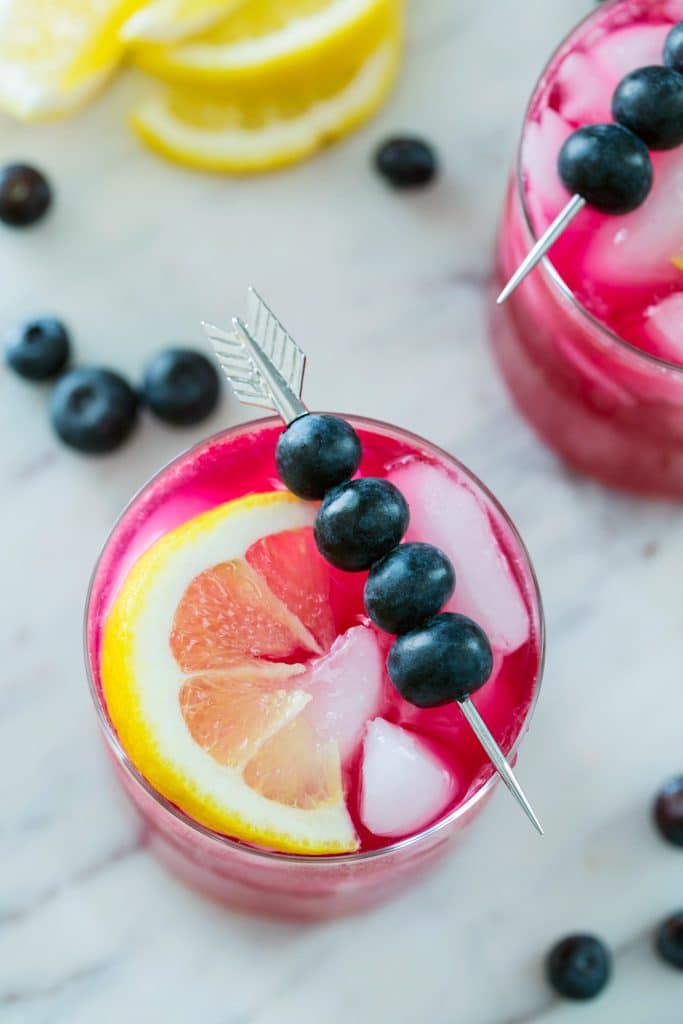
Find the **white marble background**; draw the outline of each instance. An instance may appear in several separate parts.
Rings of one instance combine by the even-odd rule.
[[[265,923],[224,912],[177,885],[136,843],[101,752],[81,662],[81,610],[90,569],[113,519],[132,491],[155,469],[207,428],[179,434],[147,420],[129,448],[103,461],[88,461],[59,447],[45,422],[46,395],[2,373],[0,407],[2,666],[0,677],[0,1018],[4,1024],[157,1024],[309,1024],[504,1024],[580,1020],[597,1024],[679,1024],[683,1018],[682,978],[650,955],[652,924],[683,902],[681,853],[657,840],[648,818],[650,797],[664,778],[682,769],[683,519],[679,508],[628,501],[576,479],[557,466],[511,409],[487,350],[485,289],[505,175],[531,82],[554,43],[587,9],[587,1],[412,0],[406,67],[396,95],[381,117],[353,138],[300,168],[265,179],[240,181],[198,176],[164,165],[141,151],[120,123],[139,84],[129,78],[73,122],[37,129],[0,124],[0,159],[32,158],[49,171],[59,194],[53,217],[38,229],[24,234],[0,231],[1,331],[21,316],[53,310],[73,325],[80,359],[106,362],[136,375],[150,353],[172,341],[200,342],[198,321],[240,312],[247,283],[257,284],[311,355],[306,395],[313,404],[385,417],[423,434],[456,453],[490,484],[521,527],[538,569],[548,614],[549,650],[545,690],[518,769],[543,818],[548,836],[540,841],[502,790],[461,851],[407,897],[365,917],[312,927]],[[616,978],[602,999],[585,1007],[559,1005],[544,986],[540,959],[553,939],[574,928],[597,930],[617,951]],[[438,145],[445,169],[438,187],[421,194],[393,195],[368,170],[374,144],[392,130],[418,130]],[[227,397],[210,428],[237,421],[243,412]]]

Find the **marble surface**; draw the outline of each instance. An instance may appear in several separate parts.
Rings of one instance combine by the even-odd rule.
[[[37,129],[1,123],[0,159],[31,158],[48,168],[59,194],[53,217],[32,233],[0,232],[1,330],[23,315],[55,310],[74,327],[80,359],[110,363],[136,375],[151,352],[174,340],[200,342],[198,320],[241,312],[246,285],[256,283],[310,353],[307,395],[312,403],[394,420],[452,450],[487,481],[515,518],[535,559],[546,604],[550,646],[544,692],[518,769],[548,832],[541,842],[502,790],[460,851],[406,897],[364,917],[309,928],[247,919],[211,906],[169,878],[136,841],[103,757],[82,669],[81,614],[89,573],[110,525],[127,498],[156,468],[207,428],[179,434],[146,420],[133,445],[102,462],[78,458],[55,443],[45,419],[46,394],[1,374],[2,670],[0,677],[0,1020],[5,1024],[111,1024],[123,1020],[186,1024],[287,1024],[323,1020],[328,1024],[513,1024],[583,1020],[599,1024],[679,1024],[683,1017],[681,976],[657,963],[649,949],[652,925],[681,902],[682,854],[658,841],[647,817],[652,793],[681,764],[683,519],[679,508],[620,499],[568,474],[543,450],[513,411],[494,371],[486,342],[486,306],[493,234],[508,163],[532,80],[553,44],[587,8],[587,1],[412,0],[406,67],[394,99],[378,119],[355,137],[296,170],[260,180],[232,181],[194,175],[156,162],[124,131],[122,117],[141,84],[130,76],[75,121]],[[555,938],[576,927],[601,932],[617,952],[615,981],[600,1001],[582,1008],[557,1004],[542,981],[541,956]],[[368,170],[368,154],[378,139],[394,129],[418,129],[438,144],[445,169],[437,188],[414,196],[391,194]],[[227,396],[210,429],[239,420],[243,411]]]

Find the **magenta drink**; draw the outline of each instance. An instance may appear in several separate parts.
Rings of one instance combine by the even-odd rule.
[[[115,527],[94,574],[86,615],[87,662],[102,731],[122,785],[142,818],[149,846],[185,881],[227,903],[262,913],[314,918],[359,910],[391,895],[448,848],[482,808],[494,782],[493,770],[456,704],[427,708],[408,703],[390,682],[386,666],[391,640],[367,616],[363,598],[367,572],[343,572],[321,557],[312,535],[318,502],[300,500],[285,490],[276,470],[275,449],[283,424],[270,418],[226,431],[204,442],[161,471],[132,502]],[[373,421],[349,418],[363,445],[358,475],[395,483],[409,504],[410,522],[404,541],[437,545],[453,563],[457,583],[445,609],[476,619],[490,639],[494,670],[472,698],[504,752],[514,758],[534,705],[541,677],[543,632],[539,595],[528,557],[512,524],[487,490],[458,461],[417,437]]]
[[[497,359],[515,402],[543,440],[575,468],[612,486],[651,496],[683,497],[683,146],[651,151],[654,184],[640,207],[624,215],[610,215],[586,205],[551,249],[547,258],[493,315],[492,336]],[[562,145],[578,127],[612,121],[611,104],[615,89],[627,73],[651,65],[662,65],[665,42],[673,27],[683,19],[683,0],[620,0],[602,5],[573,32],[554,55],[538,82],[526,115],[517,163],[512,172],[498,242],[498,277],[502,285],[571,197],[558,175],[557,160]]]

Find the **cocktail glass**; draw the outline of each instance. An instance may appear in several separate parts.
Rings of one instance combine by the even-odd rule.
[[[514,401],[541,439],[572,467],[613,487],[653,497],[683,498],[683,260],[678,266],[683,218],[683,148],[651,154],[656,175],[652,192],[641,208],[620,218],[584,209],[544,260],[503,305],[492,307],[491,336],[497,360]],[[541,232],[569,198],[556,171],[557,154],[564,139],[579,125],[609,120],[612,90],[622,76],[637,67],[661,62],[663,42],[672,25],[683,19],[683,0],[615,0],[601,5],[568,36],[551,58],[538,81],[526,113],[517,158],[510,177],[498,239],[496,293],[514,272]]]
[[[210,508],[246,495],[280,488],[273,454],[283,424],[273,417],[231,428],[206,440],[166,466],[136,495],[115,526],[96,565],[87,600],[85,624],[86,665],[102,736],[120,782],[141,820],[146,845],[185,882],[226,904],[261,914],[313,920],[362,910],[397,893],[456,843],[490,798],[497,777],[456,706],[426,710],[407,705],[396,695],[403,723],[424,729],[451,752],[453,770],[463,785],[441,818],[408,835],[395,839],[362,835],[359,852],[328,856],[292,855],[254,846],[209,830],[164,798],[139,771],[120,742],[107,710],[98,670],[103,623],[122,582],[143,551],[170,530]],[[528,554],[513,524],[488,490],[453,457],[420,438],[384,423],[349,416],[363,443],[362,475],[399,475],[414,513],[421,501],[437,500],[433,486],[465,487],[468,497],[462,508],[479,509],[472,521],[473,537],[457,537],[458,543],[475,546],[487,529],[510,570],[517,594],[508,617],[507,638],[497,645],[495,676],[474,698],[503,750],[514,760],[535,706],[542,677],[544,632],[540,595]],[[477,596],[495,603],[495,594]],[[351,778],[351,788],[357,790],[358,779]]]

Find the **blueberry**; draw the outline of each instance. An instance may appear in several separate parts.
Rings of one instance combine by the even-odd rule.
[[[41,219],[47,211],[51,203],[52,195],[48,181],[42,173],[29,165],[13,164],[0,169],[0,220],[11,227],[22,227],[31,225]]]
[[[357,434],[350,424],[338,417],[321,414],[309,414],[296,419],[279,437],[276,452],[276,462],[279,475],[289,490],[301,498],[310,500],[323,498],[327,491],[351,478],[358,468],[362,454],[360,441]]]
[[[375,166],[379,173],[395,188],[407,188],[425,185],[433,180],[439,169],[434,149],[427,143],[415,137],[393,137],[384,142],[377,150],[375,156]]]
[[[663,55],[663,60],[665,65],[678,71],[683,73],[683,20],[672,28],[666,37]]]
[[[386,480],[368,477],[346,482],[328,492],[318,511],[314,526],[315,539],[322,555],[335,566],[346,571],[364,571],[399,544],[407,528],[409,520],[408,505],[398,489]]]
[[[586,1000],[596,997],[605,987],[611,975],[611,956],[605,944],[596,936],[585,934],[576,934],[567,937],[555,945],[548,956],[546,965],[547,977],[551,985],[559,995],[572,1000]]]
[[[150,410],[161,419],[169,423],[182,426],[196,424],[208,416],[216,406],[220,391],[220,380],[214,364],[201,353],[189,349],[173,348],[162,352],[151,361],[145,372],[143,382],[143,397]]]
[[[395,687],[406,700],[419,707],[434,707],[455,701],[461,701],[484,685],[490,676],[493,666],[493,655],[488,638],[477,623],[463,615],[445,612],[436,615],[421,626],[397,638],[390,651],[387,664],[388,672]]]
[[[56,385],[51,402],[51,421],[58,435],[66,444],[80,451],[90,453],[105,453],[117,448],[130,434],[136,422],[138,401],[136,393],[123,377],[107,369],[93,367],[73,370],[64,376]]]
[[[659,66],[648,66],[636,70],[625,76],[617,87],[612,100],[612,112],[615,120],[638,136],[650,149],[659,150],[671,149],[683,143],[683,76],[673,69]]]
[[[661,958],[673,967],[683,970],[683,911],[678,911],[666,919],[657,930],[655,938],[655,947]]]
[[[70,343],[68,334],[63,324],[56,319],[47,317],[21,323],[10,331],[6,340],[6,362],[19,375],[29,380],[36,381],[46,380],[57,375],[64,369],[70,355]]]
[[[389,633],[401,634],[415,628],[437,613],[453,593],[455,582],[455,575],[453,567],[446,555],[437,547],[424,543],[406,543],[397,547],[373,566],[365,585],[364,595],[365,607],[370,618],[381,629]]]
[[[676,846],[683,847],[683,776],[672,779],[661,789],[656,799],[654,807],[654,816],[657,827],[664,839]]]
[[[558,170],[564,184],[571,193],[582,195],[590,205],[605,213],[616,214],[626,213],[638,207],[646,198],[652,185],[653,171],[648,149],[644,142],[621,125],[611,124],[599,124],[578,128],[563,144],[558,159]]]

